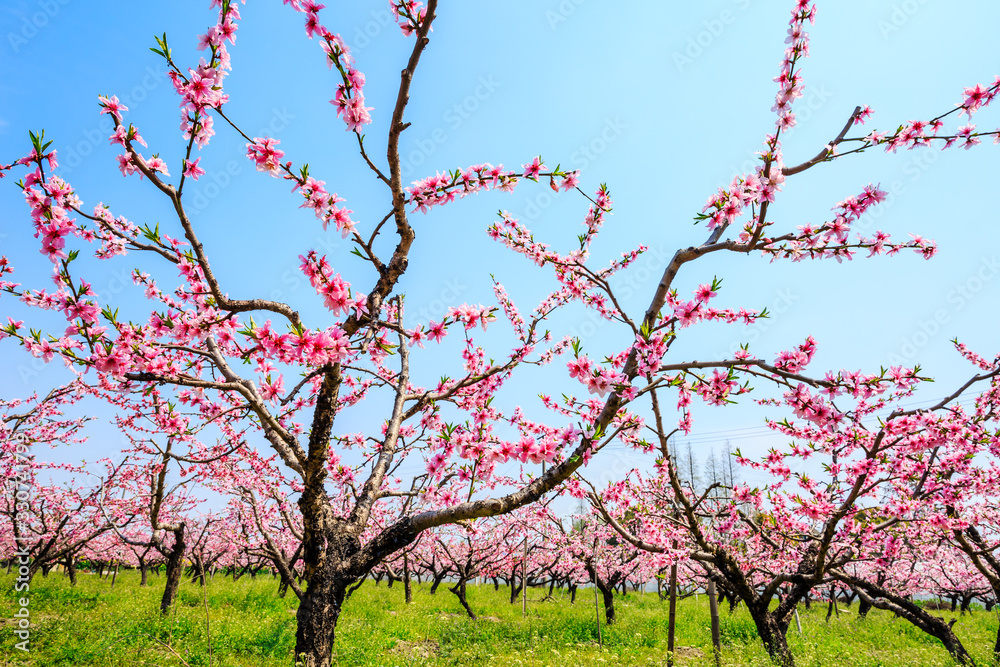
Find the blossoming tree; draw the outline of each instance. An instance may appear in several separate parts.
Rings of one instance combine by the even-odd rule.
[[[613,441],[644,450],[654,449],[640,437],[647,397],[659,415],[656,390],[679,390],[680,429],[690,430],[692,396],[719,406],[746,392],[755,377],[793,388],[797,408],[812,410],[818,400],[804,395],[804,383],[863,393],[885,383],[906,381],[913,373],[898,368],[873,377],[843,372],[817,382],[799,374],[816,349],[812,340],[770,361],[745,351],[715,362],[665,360],[682,330],[702,322],[753,323],[765,314],[757,309],[714,307],[720,283],[706,281],[689,300],[678,293],[674,280],[687,264],[718,253],[761,253],[771,259],[848,258],[861,249],[875,255],[911,250],[930,258],[937,246],[921,237],[894,243],[885,232],[851,237],[855,222],[886,195],[871,183],[836,205],[828,222],[776,231],[767,215],[788,177],[855,152],[929,145],[973,145],[987,135],[970,124],[945,132],[945,119],[956,111],[970,115],[993,100],[1000,85],[969,87],[959,108],[934,118],[854,138],[846,135],[872,112],[859,106],[840,132],[816,157],[796,166],[785,165],[780,136],[796,123],[792,104],[803,93],[799,63],[809,53],[805,25],[814,20],[815,6],[807,0],[795,1],[778,80],[776,129],[765,137],[759,165],[713,195],[697,219],[708,227],[706,242],[676,251],[641,313],[630,312],[616,297],[615,281],[647,248],[641,245],[602,265],[591,259],[591,247],[613,205],[605,185],[589,196],[577,188],[580,176],[532,157],[518,170],[482,163],[404,185],[400,157],[411,86],[430,38],[438,1],[395,0],[390,4],[403,35],[413,40],[392,110],[385,118],[385,159],[370,154],[365,132],[376,121],[365,99],[366,82],[342,36],[323,25],[321,5],[309,0],[284,0],[291,11],[300,13],[338,83],[332,105],[356,139],[359,162],[383,186],[389,212],[375,224],[354,220],[345,200],[310,172],[308,164],[287,159],[276,138],[247,135],[225,87],[241,17],[240,5],[229,0],[210,0],[217,21],[198,41],[204,56],[195,67],[176,62],[165,34],[155,46],[181,103],[182,157],[173,164],[153,152],[116,95],[100,96],[101,113],[110,116],[122,176],[146,180],[175,216],[170,226],[133,222],[104,204],[88,205],[59,173],[57,154],[42,133],[31,134],[31,152],[0,170],[25,172],[19,184],[57,287],[52,292],[7,281],[14,267],[0,259],[0,288],[32,307],[63,313],[66,332],[43,333],[10,320],[2,334],[43,359],[62,358],[121,413],[122,427],[154,430],[172,446],[149,453],[201,471],[226,458],[252,478],[278,464],[291,478],[281,493],[295,500],[300,516],[283,523],[300,526],[305,585],[297,614],[296,657],[306,667],[329,666],[334,632],[349,587],[428,529],[512,512],[560,488]],[[219,277],[188,202],[191,184],[206,173],[196,156],[222,128],[245,138],[248,158],[259,172],[286,181],[327,230],[332,224],[367,267],[369,283],[360,289],[334,268],[343,259],[304,249],[300,268],[326,309],[324,315],[311,323],[294,305],[274,299],[230,295],[241,288]],[[578,243],[568,252],[556,252],[507,212],[487,232],[492,239],[554,273],[553,289],[528,313],[518,308],[498,281],[494,287],[497,307],[462,304],[437,321],[417,325],[407,316],[400,280],[409,270],[417,236],[411,217],[477,192],[514,190],[527,182],[589,199]],[[102,304],[74,264],[89,243],[100,260],[138,254],[134,280],[145,292],[150,308],[125,315]],[[589,398],[541,396],[552,418],[542,421],[495,401],[518,371],[550,363],[568,354],[568,380],[582,384]],[[556,311],[571,304],[589,309],[622,331],[618,347],[601,356],[545,329]],[[454,350],[458,370],[426,387],[417,382],[420,354],[428,343]],[[384,411],[381,429],[339,434],[334,423],[355,407]],[[501,317],[513,343],[508,350],[486,349],[478,332]],[[532,473],[509,478],[497,471],[502,464],[524,464]],[[418,462],[423,473],[403,475],[404,462]],[[568,490],[581,497],[585,491],[571,481]]]

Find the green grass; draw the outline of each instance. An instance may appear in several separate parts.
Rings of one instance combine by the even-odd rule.
[[[184,581],[174,611],[165,618],[157,611],[164,578],[152,576],[150,587],[139,587],[137,572],[122,572],[112,592],[109,580],[82,573],[75,588],[59,573],[36,577],[30,590],[31,652],[15,650],[12,617],[17,605],[12,576],[0,576],[0,656],[6,665],[30,667],[126,667],[142,666],[290,667],[294,644],[296,600],[291,592],[284,600],[277,596],[277,582],[268,576],[234,582],[218,574],[208,588],[213,656],[209,656],[202,588]],[[495,592],[492,586],[469,587],[469,600],[481,620],[472,622],[444,586],[432,597],[427,586],[414,586],[414,603],[404,604],[402,586],[365,584],[348,602],[338,627],[335,665],[406,666],[529,666],[666,665],[666,605],[653,593],[635,593],[617,599],[618,623],[603,629],[604,649],[598,648],[592,590],[582,589],[575,605],[557,591],[554,601],[541,602],[543,591],[529,591],[529,616],[522,618],[520,602],[510,606],[506,588]],[[799,666],[928,667],[954,664],[941,645],[909,624],[875,609],[864,622],[856,620],[856,605],[826,623],[825,606],[815,605],[811,612],[802,611],[803,635],[791,628],[788,639]],[[678,665],[713,666],[707,598],[683,600],[679,606],[677,625]],[[721,611],[722,665],[767,667],[769,663],[748,614],[741,608],[732,614]],[[959,618],[955,630],[975,659],[988,664],[997,627],[997,614],[979,611]]]

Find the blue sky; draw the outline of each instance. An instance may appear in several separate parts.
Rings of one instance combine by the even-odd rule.
[[[618,2],[613,7],[591,0],[524,0],[499,3],[443,3],[413,86],[402,153],[406,180],[486,161],[516,167],[540,153],[550,165],[582,169],[581,186],[588,192],[607,181],[617,207],[592,255],[603,262],[642,242],[652,248],[630,277],[628,307],[643,311],[673,249],[702,241],[706,232],[691,221],[717,187],[749,168],[774,120],[770,110],[791,2],[732,0],[691,3]],[[686,267],[675,284],[683,293],[716,276],[724,280],[719,306],[769,308],[775,316],[752,330],[704,325],[677,341],[672,360],[718,358],[746,339],[766,359],[814,334],[820,346],[812,371],[918,363],[939,382],[922,390],[921,399],[939,398],[972,372],[948,343],[955,335],[989,357],[1000,351],[995,330],[1000,290],[996,207],[997,148],[986,143],[969,151],[875,152],[824,165],[790,179],[770,216],[780,229],[823,220],[833,204],[873,181],[894,193],[870,223],[903,239],[909,231],[938,240],[940,255],[929,263],[913,254],[887,259],[769,264],[759,257],[718,256]],[[109,0],[15,0],[0,8],[0,160],[7,162],[28,152],[27,131],[44,129],[60,155],[64,173],[89,208],[101,200],[134,221],[171,223],[166,203],[145,183],[120,177],[96,95],[116,94],[132,107],[127,117],[176,172],[181,149],[177,102],[151,38],[166,31],[179,63],[196,64],[195,42],[213,18],[205,2],[142,3],[130,12]],[[876,112],[868,127],[891,131],[904,120],[933,117],[960,101],[963,87],[993,81],[1000,52],[994,37],[1000,6],[990,2],[938,3],[843,0],[821,3],[804,72],[805,94],[797,103],[800,124],[782,141],[789,164],[809,158],[836,134],[855,105],[870,104]],[[356,155],[354,140],[329,106],[337,80],[326,70],[318,44],[305,38],[300,17],[277,1],[245,6],[227,86],[230,114],[254,136],[265,133],[279,138],[289,160],[310,162],[311,172],[344,198],[363,228],[384,216],[389,200]],[[283,182],[252,171],[241,139],[221,125],[201,164],[207,171],[188,201],[222,284],[233,296],[285,298],[326,325],[308,284],[296,270],[298,254],[317,247],[363,291],[370,278],[336,234],[326,235]],[[412,219],[418,236],[403,287],[411,316],[424,321],[463,301],[490,304],[492,272],[527,311],[552,283],[549,274],[497,247],[482,233],[501,207],[529,222],[538,238],[566,251],[572,246],[587,206],[584,199],[525,182],[513,195],[489,192]],[[383,155],[388,118],[410,43],[389,20],[388,2],[331,3],[322,18],[354,48],[375,122],[368,130],[370,153]],[[0,185],[0,246],[17,268],[16,279],[38,286],[47,274],[16,187],[6,178]],[[698,411],[694,439],[703,450],[728,439],[753,451],[773,440],[759,434],[763,411],[744,405]],[[7,341],[0,350],[0,394],[9,397],[45,389],[65,377],[57,367],[40,367]],[[127,280],[134,256],[89,273],[103,301],[144,318]],[[627,345],[620,329],[596,326],[580,312],[568,312],[556,332],[580,335],[593,358]],[[530,373],[511,389],[531,397],[541,384],[554,394],[573,386]],[[446,358],[431,352],[419,374],[436,379]],[[112,431],[87,446],[109,455],[117,446]],[[976,116],[981,129],[998,123],[995,108]],[[3,296],[0,315],[21,314],[16,303]],[[354,415],[351,426],[365,426],[382,415]],[[95,457],[79,448],[68,458]]]

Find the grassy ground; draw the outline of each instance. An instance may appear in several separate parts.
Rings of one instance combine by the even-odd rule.
[[[276,582],[270,578],[223,580],[220,573],[208,587],[209,629],[201,588],[185,581],[174,612],[164,618],[157,612],[164,579],[152,576],[150,587],[140,588],[136,572],[124,572],[111,592],[110,581],[85,573],[73,589],[59,573],[36,577],[30,590],[31,652],[16,650],[12,614],[18,609],[11,576],[0,577],[0,654],[4,667],[148,666],[290,667],[294,640],[295,597],[278,598]],[[401,584],[391,588],[366,583],[348,602],[338,627],[335,665],[406,666],[489,666],[666,665],[666,605],[653,593],[636,593],[617,601],[618,623],[603,629],[604,650],[598,648],[592,590],[583,589],[575,605],[558,592],[554,601],[541,602],[543,591],[530,591],[528,617],[522,617],[520,604],[509,605],[505,588],[496,593],[491,586],[470,587],[469,600],[481,620],[472,622],[444,586],[432,597],[427,586],[414,586],[414,603],[405,606]],[[799,666],[887,667],[953,665],[942,645],[904,622],[876,609],[861,623],[855,617],[856,606],[826,623],[824,609],[815,604],[811,613],[802,612],[802,636],[792,627],[788,637]],[[682,600],[678,610],[678,665],[713,666],[707,598]],[[769,663],[747,613],[741,609],[731,615],[722,610],[722,665],[766,667]],[[996,614],[979,611],[959,618],[955,630],[976,659],[987,664],[997,626]]]

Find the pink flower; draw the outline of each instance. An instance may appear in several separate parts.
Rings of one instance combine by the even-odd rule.
[[[94,365],[99,372],[109,374],[115,376],[120,376],[124,373],[125,364],[124,359],[121,358],[120,351],[116,351],[114,354],[108,355],[97,354],[93,359]]]
[[[119,164],[119,168],[124,176],[128,176],[139,171],[132,158],[131,154],[122,154],[117,156],[116,157]]]
[[[973,87],[964,89],[965,99],[962,104],[963,112],[970,116],[980,108],[988,98],[988,90],[984,88],[980,83]]]
[[[583,381],[591,374],[591,362],[587,356],[582,356],[568,363],[567,366],[571,378],[577,378]]]
[[[120,102],[116,95],[109,98],[103,96],[99,96],[99,103],[102,108],[101,114],[110,113],[119,123],[121,120],[121,111],[127,111],[129,108]]]
[[[579,171],[574,171],[566,174],[563,180],[559,186],[560,189],[564,191],[569,191],[577,186],[579,179]]]
[[[196,181],[207,172],[198,166],[201,158],[198,158],[192,162],[187,160],[184,161],[185,168],[184,169],[184,176],[189,177]]]
[[[340,84],[338,88],[335,99],[329,102],[337,107],[337,115],[342,116],[347,126],[348,131],[359,131],[366,125],[371,123],[372,119],[369,113],[373,108],[364,106],[365,100],[361,86],[353,84],[349,92],[346,84]],[[347,80],[359,83],[364,83],[364,77],[358,71]]]
[[[418,327],[407,332],[409,339],[408,346],[412,347],[417,344],[420,348],[424,348],[423,340],[427,338],[427,336],[422,327]]]
[[[697,302],[707,302],[713,297],[717,295],[717,292],[712,290],[712,285],[708,284],[702,284],[695,293]]]
[[[602,397],[606,395],[610,391],[612,386],[610,378],[605,373],[603,370],[596,373],[588,379],[588,391],[591,393],[595,393]]]
[[[541,171],[544,167],[544,164],[540,156],[536,156],[531,163],[523,165],[524,169],[523,177],[528,178],[536,181]]]
[[[247,143],[247,157],[254,161],[258,171],[267,172],[276,177],[280,174],[281,160],[285,153],[276,147],[280,140],[269,137],[263,138],[255,137],[252,143]]]
[[[146,161],[146,167],[154,172],[159,172],[166,176],[170,176],[165,161],[157,156],[155,156]]]
[[[272,381],[270,375],[268,375],[265,382],[261,384],[262,395],[265,400],[276,401],[280,399],[284,391],[283,375],[279,375],[275,381]]]
[[[427,335],[428,339],[432,340],[439,344],[446,334],[445,326],[443,322],[438,323],[430,322]]]

